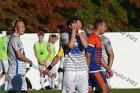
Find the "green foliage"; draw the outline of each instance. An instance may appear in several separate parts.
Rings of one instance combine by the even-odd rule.
[[[27,32],[32,33],[42,30],[45,32],[56,32],[57,30],[57,25],[64,24],[69,17],[74,15],[80,17],[85,25],[93,23],[93,21],[97,18],[102,18],[106,20],[107,20],[111,30],[109,31],[139,31],[140,29],[140,7],[139,7],[137,2],[140,2],[137,0],[0,0],[0,18],[1,22],[0,25],[0,29],[7,30],[11,25],[14,20],[21,18],[26,21]],[[132,2],[136,1],[135,2],[135,3]]]

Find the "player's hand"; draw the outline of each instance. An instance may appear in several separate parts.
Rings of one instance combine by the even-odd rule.
[[[105,74],[106,78],[110,78],[113,77],[113,71],[112,73],[111,69],[109,69],[105,71]]]
[[[76,31],[77,33],[77,22],[75,21],[76,22],[72,23],[71,27],[72,31]]]
[[[31,67],[33,63],[30,59],[28,62],[30,66]]]
[[[49,75],[50,73],[51,72],[47,69],[43,72],[45,75]]]

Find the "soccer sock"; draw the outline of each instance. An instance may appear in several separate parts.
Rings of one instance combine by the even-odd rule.
[[[48,78],[50,86],[51,89],[52,87],[52,77],[50,75]]]
[[[8,86],[8,81],[5,81],[5,90],[7,90]]]
[[[44,77],[40,77],[41,83],[41,88],[45,89],[43,88],[45,88],[44,85]]]

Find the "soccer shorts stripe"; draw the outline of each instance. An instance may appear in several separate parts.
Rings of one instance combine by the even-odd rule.
[[[99,71],[101,72],[97,72],[91,73],[89,75],[89,86],[96,87],[96,88],[100,88],[101,85],[107,83],[106,77],[104,75],[103,71]]]

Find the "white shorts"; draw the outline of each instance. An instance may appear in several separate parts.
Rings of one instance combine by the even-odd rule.
[[[88,71],[65,71],[64,74],[63,82],[62,93],[88,93]]]
[[[18,75],[8,75],[8,91],[20,91],[18,92],[25,90],[23,91],[27,91],[27,83],[25,77],[26,76]]]
[[[1,64],[0,69],[0,71],[3,72],[8,72],[9,64],[8,60],[0,60],[0,66]]]

